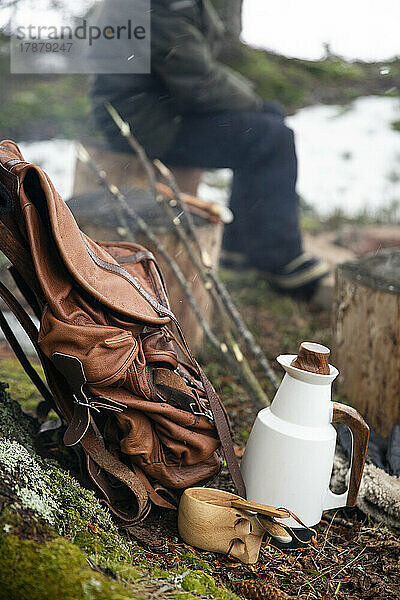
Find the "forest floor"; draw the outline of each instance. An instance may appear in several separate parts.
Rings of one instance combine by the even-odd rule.
[[[29,526],[32,516],[18,510],[24,521],[12,522],[9,503],[4,501],[0,527],[0,556],[22,556],[25,549],[21,544],[35,543],[34,556],[55,562],[57,553],[46,553],[47,544],[68,544],[62,552],[81,552],[75,559],[86,576],[82,581],[78,578],[75,583],[76,590],[64,594],[65,599],[95,598],[116,600],[120,598],[180,598],[265,599],[292,598],[332,600],[351,599],[387,600],[400,598],[400,532],[372,520],[356,509],[342,509],[325,513],[319,526],[316,543],[305,548],[283,552],[265,539],[257,565],[248,566],[224,556],[197,550],[183,543],[178,536],[175,513],[154,511],[144,524],[137,528],[127,551],[125,537],[87,517],[85,511],[78,525],[71,526],[69,504],[71,500],[69,495],[62,500],[63,511],[62,527],[55,528],[65,537],[50,535],[40,520]],[[257,272],[223,271],[221,275],[227,284],[279,376],[281,371],[274,358],[281,353],[294,353],[302,339],[312,339],[331,346],[331,314],[308,302],[298,301],[275,294]],[[243,390],[220,362],[209,353],[204,355],[207,371],[222,398],[232,420],[237,454],[241,455],[256,413]],[[9,381],[11,398],[18,401],[31,414],[38,397],[4,344],[0,349],[0,380]],[[59,449],[56,433],[40,449],[40,453],[78,477],[75,456]],[[26,595],[26,576],[11,566],[10,573],[14,573],[11,600],[56,598],[51,572],[47,577],[50,587],[37,595]],[[54,563],[53,568],[60,584],[68,586],[69,570]],[[224,472],[215,485],[229,488],[229,482]],[[126,548],[117,554],[111,545]],[[0,568],[0,583],[5,580]],[[4,497],[4,489],[0,489],[0,499]],[[63,486],[58,490],[63,499]],[[31,567],[32,576],[37,567]],[[90,583],[95,575],[96,584]],[[78,589],[87,590],[79,595]],[[104,543],[108,535],[111,542]]]
[[[319,526],[316,543],[305,548],[282,552],[265,539],[257,565],[246,566],[225,556],[199,551],[185,544],[178,537],[175,513],[154,511],[142,526],[138,526],[132,539],[117,531],[106,510],[77,482],[80,478],[76,454],[61,447],[59,430],[49,430],[40,446],[34,444],[40,425],[32,416],[40,398],[4,342],[0,347],[0,380],[8,382],[10,397],[22,406],[24,413],[2,391],[0,406],[0,600],[76,600],[171,599],[192,600],[199,598],[264,600],[281,598],[322,599],[387,600],[400,598],[400,532],[373,520],[356,509],[342,509],[325,513]],[[281,102],[289,112],[314,103],[346,103],[359,96],[373,94],[398,95],[400,64],[398,59],[388,64],[347,62],[335,56],[321,61],[304,61],[286,58],[242,46],[225,60],[255,82],[259,95]],[[86,128],[90,107],[87,78],[83,76],[11,76],[5,46],[9,41],[0,39],[0,137],[33,140],[57,137],[78,138]],[[283,374],[274,357],[282,353],[294,353],[302,340],[310,339],[332,346],[331,312],[311,303],[276,295],[256,271],[223,271],[221,274],[279,377]],[[235,433],[235,446],[240,457],[257,412],[242,388],[211,352],[204,352],[203,362],[229,413]],[[306,216],[308,233],[336,228],[337,223],[327,223],[322,227],[317,216]],[[224,472],[215,485],[230,487]],[[51,515],[41,500],[44,493],[50,498]],[[266,391],[271,395],[268,383],[258,374]]]

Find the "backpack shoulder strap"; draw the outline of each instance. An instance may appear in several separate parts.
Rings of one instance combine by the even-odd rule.
[[[187,343],[181,327],[173,314],[173,321],[180,337],[182,344],[181,348],[187,356],[191,363],[198,373],[207,396],[214,419],[215,426],[218,434],[226,461],[227,466],[238,495],[246,499],[247,495],[245,485],[234,450],[231,433],[231,430],[228,417],[222,403],[204,372],[193,355]]]
[[[204,373],[201,367],[197,364],[200,377],[207,395],[214,418],[214,422],[220,439],[229,472],[238,494],[242,497],[246,499],[246,489],[234,450],[228,419],[222,404],[217,395],[212,385]]]
[[[8,323],[2,311],[0,309],[0,326],[7,340],[24,370],[45,400],[54,406],[54,399],[51,393],[36,371],[33,367]],[[38,332],[36,327],[28,314],[23,308],[11,292],[0,281],[0,297],[7,305],[10,310],[14,315],[26,333],[37,350],[37,338]]]

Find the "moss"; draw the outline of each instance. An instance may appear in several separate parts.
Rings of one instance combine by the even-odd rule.
[[[361,67],[355,63],[345,61],[338,58],[329,58],[313,61],[297,59],[293,59],[293,64],[309,73],[323,82],[327,82],[339,80],[345,80],[349,79],[354,80],[360,80],[363,76],[363,71]]]
[[[163,571],[142,560],[137,567],[126,561],[110,562],[106,565],[88,558],[82,550],[48,529],[43,537],[43,527],[40,527],[40,536],[37,532],[34,539],[22,539],[21,534],[22,521],[20,517],[8,511],[0,521],[0,561],[2,565],[0,572],[0,600],[44,600],[58,598],[65,600],[105,599],[110,600],[145,598],[150,596],[152,591],[157,592],[157,597],[174,599],[187,600],[201,596],[218,600],[238,600],[238,597],[230,592],[209,574],[199,570],[188,573],[187,569]],[[93,571],[89,566],[98,564],[97,570]]]
[[[16,506],[30,510],[38,517],[53,525],[59,533],[77,541],[77,544],[91,552],[95,552],[95,544],[98,544],[111,560],[121,557],[130,557],[130,547],[127,541],[120,535],[108,511],[102,507],[93,492],[85,489],[68,473],[63,470],[53,461],[45,459],[38,455],[34,447],[35,421],[23,412],[19,406],[10,396],[6,390],[6,384],[0,383],[0,474],[15,498]]]
[[[83,489],[76,480],[49,461],[43,459],[14,440],[3,438],[0,442],[0,472],[4,481],[15,496],[14,505],[16,509],[29,510],[36,516],[55,527],[58,533],[65,536],[95,560],[106,564],[110,561],[129,560],[131,555],[131,543],[120,535],[108,511],[102,507],[92,491]]]
[[[98,563],[104,568],[110,571],[115,575],[118,580],[129,583],[135,582],[143,579],[144,574],[142,570],[138,567],[133,565],[128,561],[121,561],[117,562],[110,560],[103,561],[104,559]]]
[[[117,531],[109,512],[100,505],[93,491],[87,490],[84,488],[70,475],[51,462],[50,469],[51,474],[49,484],[50,491],[57,500],[58,512],[56,516],[56,525],[61,533],[70,537],[74,537],[82,523],[94,526],[97,531],[102,530],[110,534]]]
[[[225,62],[245,76],[254,83],[256,92],[262,97],[275,100],[286,106],[291,107],[301,106],[305,100],[305,88],[310,78],[307,74],[301,73],[297,73],[290,68],[288,70],[282,69],[280,65],[271,60],[264,51],[252,48],[248,46],[240,45],[229,56],[225,58]]]
[[[41,543],[54,539],[56,535],[53,529],[42,521],[40,522],[33,518],[32,515],[26,512],[24,514],[16,512],[15,507],[4,507],[0,515],[0,540],[3,536],[10,535],[14,535],[19,537],[22,539],[32,539]]]
[[[308,214],[302,216],[300,222],[302,231],[306,231],[312,234],[321,231],[321,218],[316,214]]]
[[[197,600],[199,596],[193,594],[189,592],[185,592],[179,591],[178,592],[174,592],[169,594],[169,598],[172,600]]]
[[[91,569],[83,552],[60,537],[44,544],[40,544],[31,540],[23,540],[13,535],[3,536],[0,542],[0,562],[2,566],[0,573],[0,600],[52,600],[59,598],[66,600],[114,600],[133,599],[132,593],[120,584]]]
[[[0,131],[7,132],[12,131],[12,137],[19,139],[38,136],[49,137],[59,136],[73,138],[79,136],[82,130],[82,126],[89,112],[90,104],[87,92],[87,77],[74,75],[35,78],[25,77],[23,88],[15,76],[10,75],[8,80],[9,84],[8,91],[3,93],[3,109],[0,115]],[[29,122],[20,116],[29,114]]]
[[[400,131],[400,119],[398,120],[396,120],[392,121],[391,126],[395,131]]]
[[[10,391],[14,400],[16,400],[23,408],[25,410],[35,414],[35,410],[38,403],[43,399],[39,392],[24,371],[18,360],[10,358],[11,359],[4,359],[0,361],[0,380],[6,381],[8,382]],[[41,365],[33,364],[34,368],[43,379],[44,376]]]
[[[199,570],[195,570],[185,576],[182,581],[181,585],[184,590],[191,592],[199,596],[213,598],[220,600],[231,600],[239,597],[223,588],[220,588],[212,576]]]
[[[18,504],[25,510],[29,509],[48,523],[54,523],[54,514],[57,509],[57,505],[49,488],[49,479],[47,474],[38,460],[36,460],[35,455],[31,453],[22,445],[15,440],[10,440],[6,438],[0,438],[0,470],[3,480],[16,497]]]
[[[19,404],[12,400],[7,390],[8,384],[0,381],[0,437],[10,440],[15,440],[21,444],[31,453],[35,452],[33,441],[35,434],[34,420],[23,412]]]
[[[201,559],[196,555],[189,552],[184,552],[180,557],[181,561],[184,562],[185,566],[191,566],[204,571],[212,571],[211,566],[205,561]]]
[[[389,74],[382,78],[379,63],[348,62],[339,57],[330,55],[321,60],[306,60],[285,57],[263,50],[237,43],[226,45],[227,51],[222,57],[224,62],[254,82],[257,93],[262,97],[272,99],[280,103],[290,110],[295,110],[303,106],[320,102],[340,104],[345,103],[357,97],[374,94],[387,95],[387,90],[396,88],[400,62],[396,58],[386,66],[389,70]]]

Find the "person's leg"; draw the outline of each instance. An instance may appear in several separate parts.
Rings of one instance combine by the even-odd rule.
[[[236,227],[227,228],[225,238],[225,248],[233,250],[236,246],[239,251],[245,252],[255,267],[271,272],[278,271],[302,252],[301,234],[299,227],[298,198],[296,193],[297,165],[293,132],[282,124],[273,149],[267,160],[262,164],[240,168],[234,171],[231,198],[231,208],[235,215]],[[245,239],[243,233],[244,229],[247,233]]]
[[[295,191],[296,175],[296,158],[292,131],[285,126],[281,116],[263,113],[231,111],[210,115],[185,117],[178,135],[172,147],[161,159],[172,166],[195,166],[205,168],[231,168],[234,173],[231,204],[235,217],[235,222],[226,228],[225,246],[232,250],[244,251],[254,266],[267,271],[277,271],[302,252],[298,220],[297,196]]]

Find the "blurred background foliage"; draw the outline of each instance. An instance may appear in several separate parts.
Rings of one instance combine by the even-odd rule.
[[[325,59],[316,61],[289,58],[243,44],[240,40],[242,0],[212,0],[226,27],[226,39],[221,56],[223,61],[253,81],[260,96],[280,102],[290,114],[302,107],[316,103],[335,104],[344,104],[360,96],[375,94],[397,94],[400,75],[400,59],[383,63],[366,63],[361,61],[349,62],[338,56],[332,55],[327,46]],[[2,109],[0,113],[0,137],[5,138],[36,140],[55,137],[78,138],[84,130],[93,135],[88,117],[90,110],[88,94],[88,77],[83,75],[10,75],[8,46],[10,41],[4,31],[0,36],[0,100]]]

